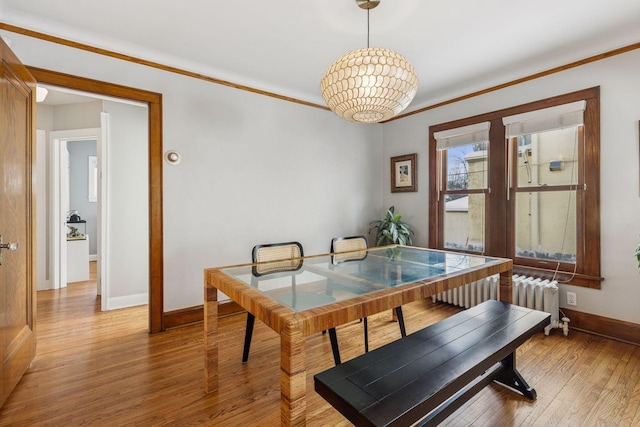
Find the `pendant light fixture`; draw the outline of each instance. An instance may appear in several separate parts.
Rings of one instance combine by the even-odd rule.
[[[369,47],[369,11],[377,6],[381,0],[355,0],[359,7],[367,10],[367,48],[355,50],[347,53],[334,62],[326,71],[320,83],[321,94],[329,107],[333,112],[347,120],[355,122],[374,123],[388,120],[401,112],[409,105],[416,93],[418,85],[418,79],[414,68],[402,55],[390,49]]]

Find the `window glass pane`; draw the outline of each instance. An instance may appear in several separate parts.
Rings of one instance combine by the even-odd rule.
[[[445,248],[483,252],[485,243],[484,237],[485,205],[485,194],[468,194],[460,195],[445,195],[444,236]]]
[[[447,150],[447,190],[482,189],[487,188],[487,178],[488,158],[487,143],[474,143],[451,148]]]
[[[578,156],[578,127],[572,127],[564,129],[560,129],[533,134],[518,136],[518,154],[517,158],[518,170],[517,182],[519,187],[562,185],[568,185],[577,184],[578,170],[577,160]]]
[[[523,257],[576,263],[576,191],[550,191],[548,192],[517,192],[516,197],[516,256]]]

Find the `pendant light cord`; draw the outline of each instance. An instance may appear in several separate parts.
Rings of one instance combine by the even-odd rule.
[[[367,9],[367,48],[371,47],[369,46],[370,28],[369,17],[370,9]]]

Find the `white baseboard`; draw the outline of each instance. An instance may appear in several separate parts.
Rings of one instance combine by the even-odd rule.
[[[143,293],[141,294],[129,295],[127,296],[110,298],[107,302],[107,310],[112,310],[148,304],[148,293]]]
[[[89,254],[89,261],[97,261],[98,259],[98,255],[96,254]]]
[[[38,291],[51,290],[52,288],[53,290],[52,285],[50,280],[45,280],[44,284],[38,283],[37,290]]]

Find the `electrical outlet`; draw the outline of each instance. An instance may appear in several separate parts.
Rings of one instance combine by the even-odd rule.
[[[576,293],[572,292],[567,292],[567,303],[568,305],[577,306],[577,298]]]

